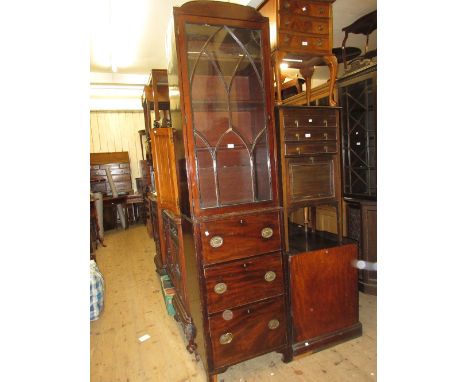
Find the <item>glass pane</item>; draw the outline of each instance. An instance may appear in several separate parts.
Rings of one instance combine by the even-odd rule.
[[[194,129],[197,173],[201,208],[218,207],[226,205],[263,201],[272,199],[269,153],[267,143],[267,125],[261,44],[261,31],[216,25],[186,24],[188,71],[190,86]]]

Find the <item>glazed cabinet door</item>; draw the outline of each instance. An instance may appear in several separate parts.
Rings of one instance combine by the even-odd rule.
[[[194,170],[194,207],[202,216],[209,209],[232,207],[245,210],[247,204],[263,202],[272,205],[275,200],[274,139],[272,132],[269,73],[265,67],[265,45],[266,41],[260,29],[202,23],[186,22],[184,26],[186,52],[182,56],[188,65],[184,66],[189,89],[184,90],[189,96],[186,103],[188,124],[187,136],[193,151],[191,156]]]

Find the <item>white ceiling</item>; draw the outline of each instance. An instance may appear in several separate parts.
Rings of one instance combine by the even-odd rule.
[[[128,97],[134,97],[137,93],[141,96],[141,85],[146,83],[151,69],[167,68],[167,63],[165,53],[165,39],[168,23],[172,13],[172,7],[182,5],[186,0],[134,0],[130,2],[125,0],[94,0],[93,5],[93,12],[91,22],[91,58],[90,67],[91,73],[92,99],[102,99],[106,97],[103,93],[105,89],[100,89],[96,94],[96,88],[105,86],[109,89],[108,84],[127,84]],[[334,31],[334,47],[340,46],[345,34],[340,30],[360,17],[377,8],[377,0],[337,0],[333,3]],[[361,35],[350,35],[346,45],[358,47],[364,51],[365,37]],[[255,7],[260,4],[263,0],[231,0],[234,2]],[[376,31],[370,36],[369,49],[375,49],[377,44]],[[313,78],[327,77],[326,67],[324,71],[317,71]],[[120,88],[120,99],[125,89]]]

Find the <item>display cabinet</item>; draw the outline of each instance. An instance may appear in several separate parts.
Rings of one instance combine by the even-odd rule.
[[[375,61],[370,61],[367,66],[359,66],[358,70],[348,72],[345,76],[338,80],[338,92],[343,110],[342,117],[343,186],[347,213],[346,224],[349,236],[358,241],[359,245],[359,259],[372,263],[377,263],[377,65]],[[359,271],[359,286],[361,291],[375,295],[377,291],[377,271],[365,269]]]
[[[179,211],[164,211],[171,243],[167,264],[171,263],[169,275],[177,287],[176,310],[188,341],[187,349],[200,357],[211,381],[231,365],[271,351],[283,352],[286,361],[291,359],[287,344],[287,289],[286,285],[287,263],[284,259],[282,210],[279,203],[275,136],[274,131],[271,69],[269,64],[268,21],[252,8],[229,3],[192,1],[174,9],[174,18],[168,33],[170,52],[168,74],[174,149],[173,163],[175,167]]]
[[[342,141],[343,177],[344,195],[348,197],[375,199],[377,195],[377,67],[375,63],[366,69],[342,78],[338,82],[338,91],[341,105],[343,109],[342,116]]]

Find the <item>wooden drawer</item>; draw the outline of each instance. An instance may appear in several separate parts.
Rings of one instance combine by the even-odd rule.
[[[311,34],[322,34],[327,35],[329,32],[329,24],[328,20],[324,19],[313,19],[313,18],[294,15],[282,12],[279,17],[280,29],[286,31],[290,31]]]
[[[307,0],[280,0],[280,11],[290,12],[298,15],[318,17],[329,18],[331,17],[331,8],[329,3],[318,2]]]
[[[243,258],[260,254],[281,250],[280,219],[279,212],[269,212],[253,214],[238,215],[227,218],[209,221],[200,223],[200,227],[203,259],[205,264],[210,264]]]
[[[292,109],[290,110],[284,111],[283,117],[283,121],[285,129],[289,128],[312,127],[337,127],[338,120],[336,111],[332,109],[331,110],[325,109],[320,109],[316,110],[310,109],[304,110]]]
[[[325,53],[323,54],[329,53],[331,49],[330,44],[328,37],[317,37],[305,35],[299,35],[290,33],[286,33],[280,32],[278,39],[278,45],[280,50],[291,51],[303,52],[307,53],[312,52]]]
[[[287,181],[287,197],[289,203],[301,202],[331,198],[335,197],[334,172],[334,160],[331,158],[290,158],[286,163],[288,176]]]
[[[283,296],[277,298],[222,312],[212,315],[209,319],[209,324],[211,335],[214,367],[219,368],[225,365],[242,361],[273,350],[286,344],[286,323]]]
[[[287,141],[336,141],[337,137],[337,133],[336,128],[297,128],[295,129],[285,129],[284,134],[284,140]]]
[[[207,292],[208,312],[212,313],[228,308],[255,302],[255,301],[283,294],[283,273],[282,269],[281,252],[233,262],[226,265],[218,265],[205,269],[205,275]]]
[[[285,143],[285,156],[308,155],[337,154],[337,141],[328,141],[326,142],[314,142],[306,143],[308,142],[292,143]]]

